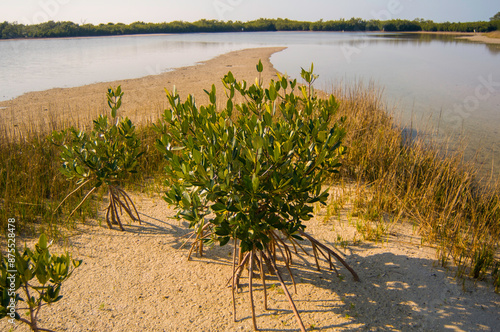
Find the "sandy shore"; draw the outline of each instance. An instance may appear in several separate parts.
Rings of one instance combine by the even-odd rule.
[[[500,40],[499,38],[495,38],[489,37],[486,35],[482,33],[477,33],[455,32],[445,32],[439,31],[435,32],[431,31],[420,31],[416,32],[404,32],[407,33],[422,34],[441,35],[456,36],[457,39],[466,39],[472,41],[479,42],[487,44],[500,44]]]
[[[482,34],[474,34],[474,35],[458,37],[457,38],[470,40],[471,41],[484,43],[489,44],[500,44],[500,39],[498,38],[491,38]]]
[[[237,322],[233,321],[230,289],[225,286],[232,269],[232,246],[216,247],[206,252],[205,256],[187,260],[189,247],[180,248],[188,231],[186,222],[173,219],[174,213],[161,198],[133,195],[140,209],[143,224],[126,225],[126,232],[111,230],[94,222],[78,228],[63,247],[69,248],[75,258],[82,259],[83,263],[63,287],[63,300],[43,309],[40,315],[41,326],[60,331],[117,331],[252,331],[252,323],[248,290],[248,273],[243,273],[242,290],[236,296]],[[339,265],[340,279],[322,263],[322,271],[317,271],[312,257],[295,258],[292,270],[297,282],[297,294],[293,293],[292,282],[283,266],[282,271],[307,330],[337,331],[500,331],[500,298],[489,285],[454,279],[452,272],[437,266],[434,248],[420,245],[420,238],[412,233],[411,225],[397,225],[391,228],[390,235],[381,242],[352,241],[356,236],[356,219],[347,219],[350,207],[346,206],[337,217],[328,217],[325,210],[320,210],[317,217],[307,222],[307,232],[331,247],[335,246],[359,275],[361,282],[355,282],[347,270]],[[276,278],[270,277],[267,282],[269,310],[264,311],[262,299],[262,286],[258,277],[254,281],[257,322],[261,331],[298,331],[295,319]],[[0,330],[7,332],[9,325],[6,320],[1,320]],[[23,326],[18,326],[13,331],[29,331]],[[344,246],[340,245],[339,236],[349,243]],[[311,255],[312,247],[304,245]]]
[[[133,198],[139,209],[144,224],[126,224],[126,232],[110,230],[98,221],[91,221],[71,232],[65,243],[57,243],[54,251],[71,250],[73,257],[84,261],[63,287],[61,301],[42,310],[40,316],[41,326],[59,331],[250,331],[252,327],[246,273],[242,281],[243,289],[237,296],[237,323],[232,320],[231,292],[225,285],[231,274],[231,246],[217,247],[187,262],[188,247],[180,248],[188,229],[185,222],[173,219],[174,212],[160,197],[134,194]],[[337,249],[360,276],[361,282],[354,282],[349,273],[339,265],[340,279],[323,264],[323,271],[317,271],[312,257],[296,258],[293,270],[297,284],[297,293],[292,296],[308,330],[337,331],[500,331],[500,296],[494,293],[490,284],[453,278],[453,269],[442,269],[435,260],[435,248],[421,245],[421,239],[414,233],[411,225],[390,225],[389,235],[378,242],[363,241],[356,227],[358,219],[350,216],[351,207],[348,202],[337,216],[329,216],[324,209],[317,209],[317,216],[308,222],[306,231],[324,243]],[[175,84],[182,95],[193,93],[204,103],[204,90],[230,70],[240,79],[255,80],[255,63],[261,58],[265,67],[264,79],[268,80],[276,75],[268,57],[281,49],[265,48],[232,52],[197,66],[183,68],[161,75],[110,83],[102,83],[76,88],[30,93],[0,105],[15,110],[10,121],[22,124],[22,117],[33,119],[37,116],[46,116],[61,109],[72,115],[75,110],[84,118],[92,115],[96,108],[104,108],[104,94],[107,87],[121,84],[125,92],[124,113],[139,120],[156,118],[165,105],[163,87],[171,88]],[[268,281],[270,310],[264,311],[262,304],[262,286],[258,278],[254,280],[255,287],[257,324],[264,331],[297,331],[297,325],[283,293],[271,284],[279,284],[275,278]],[[0,322],[0,331],[7,331],[11,327],[5,319]],[[290,278],[283,269],[289,289],[293,292]],[[13,331],[28,331],[26,327],[18,325]],[[332,188],[332,194],[338,194],[340,189]],[[306,251],[311,252],[312,247],[305,245]]]
[[[156,120],[163,111],[168,103],[164,89],[172,90],[175,85],[182,99],[189,94],[193,94],[200,105],[209,102],[204,90],[209,90],[214,83],[219,95],[223,97],[223,92],[221,80],[228,71],[232,72],[237,79],[254,82],[257,72],[255,66],[261,58],[264,66],[262,77],[266,82],[272,78],[276,78],[276,73],[269,59],[270,55],[285,49],[281,47],[271,47],[269,48],[249,49],[228,53],[194,66],[184,67],[158,75],[154,75],[141,78],[99,83],[72,88],[57,88],[44,91],[30,92],[8,101],[0,102],[0,122],[9,129],[25,132],[28,130],[47,131],[69,124],[89,124],[96,115],[109,112],[106,100],[107,88],[121,85],[124,92],[123,105],[120,110],[121,116],[127,116],[137,123]]]

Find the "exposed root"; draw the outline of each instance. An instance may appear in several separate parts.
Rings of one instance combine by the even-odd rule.
[[[276,274],[284,292],[287,298],[296,318],[298,324],[301,329],[302,332],[306,332],[306,330],[302,321],[299,313],[290,294],[278,269],[274,260],[270,260],[273,265],[273,267],[276,272]],[[267,249],[268,254],[270,254],[269,249]]]
[[[122,189],[117,186],[108,185],[109,203],[105,210],[106,210],[106,221],[110,229],[113,229],[112,225],[118,225],[123,232],[124,230],[120,217],[124,212],[134,221],[138,221],[141,225],[141,220],[137,208],[128,194]],[[69,214],[68,219],[79,209],[90,196],[95,191],[99,188],[93,187],[85,196],[75,209]],[[57,211],[68,198],[82,188],[85,184],[89,183],[92,179],[89,179],[81,184],[64,198],[54,211]]]
[[[277,265],[278,260],[281,260],[288,271],[296,293],[296,283],[291,268],[292,262],[292,246],[294,254],[300,257],[299,247],[304,254],[309,256],[309,253],[293,238],[285,233],[281,233],[281,237],[277,231],[270,231],[267,235],[271,240],[262,251],[255,247],[251,251],[243,252],[236,239],[233,242],[233,262],[232,275],[225,285],[231,287],[233,303],[233,320],[237,322],[235,293],[240,287],[240,279],[243,272],[247,266],[249,282],[249,292],[253,326],[256,331],[257,326],[253,293],[253,289],[254,267],[258,270],[263,287],[264,295],[264,309],[268,310],[267,302],[266,273],[264,266],[267,265],[267,273],[277,277],[293,311],[299,326],[302,331],[306,331],[298,311],[290,294],[285,284]],[[321,270],[320,260],[322,257],[328,264],[328,268],[339,275],[337,268],[334,263],[334,259],[340,262],[352,275],[355,281],[359,281],[359,277],[356,273],[345,261],[338,253],[324,245],[303,231],[297,233],[311,244],[317,270]],[[213,236],[213,228],[211,223],[206,223],[191,235],[190,238],[196,236],[190,250],[189,258],[194,250],[200,251],[203,244],[203,239]]]
[[[191,246],[188,256],[188,260],[190,260],[192,254],[196,249],[196,251],[202,258],[203,254],[203,241],[208,238],[212,236],[212,226],[214,226],[210,223],[206,223],[198,228],[198,230],[193,231],[190,235],[188,239],[181,245],[181,249],[193,236],[196,236],[194,241]]]
[[[318,241],[311,236],[300,230],[299,233],[302,236],[308,239],[313,245],[325,250],[325,251],[329,253],[328,260],[330,266],[334,266],[333,265],[331,258],[332,254],[352,275],[354,280],[356,281],[360,281],[359,277],[355,271],[342,259],[342,257],[335,252]],[[317,256],[317,253],[314,254]]]
[[[109,204],[107,208],[106,217],[106,221],[110,229],[113,229],[112,225],[118,225],[123,232],[124,228],[120,218],[124,211],[133,221],[138,221],[141,225],[141,220],[138,212],[133,202],[129,196],[125,191],[118,187],[109,185],[108,189],[109,199]]]

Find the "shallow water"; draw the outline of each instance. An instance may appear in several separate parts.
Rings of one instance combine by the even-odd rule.
[[[55,87],[72,87],[98,82],[146,76],[197,63],[230,51],[252,47],[267,46],[288,46],[286,50],[272,55],[271,60],[277,69],[294,77],[299,77],[300,67],[308,68],[312,62],[319,76],[316,86],[330,91],[335,84],[353,84],[360,81],[367,83],[371,81],[383,89],[390,108],[396,107],[396,115],[404,125],[420,130],[431,127],[443,134],[464,133],[470,137],[470,155],[480,148],[480,162],[490,168],[500,157],[500,45],[485,45],[445,36],[402,34],[317,32],[261,32],[253,33],[187,34],[169,35],[145,35],[110,37],[19,40],[0,40],[0,100],[8,100],[29,91],[43,90]],[[496,176],[500,167],[494,166]]]

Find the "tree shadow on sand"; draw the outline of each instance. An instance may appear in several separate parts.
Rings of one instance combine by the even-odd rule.
[[[476,285],[474,290],[464,291],[460,280],[454,280],[445,269],[435,267],[433,260],[397,255],[389,251],[362,257],[354,253],[347,258],[360,277],[361,282],[355,282],[346,274],[346,278],[337,278],[329,271],[318,272],[308,268],[298,268],[293,271],[297,280],[313,286],[312,296],[314,300],[300,300],[301,285],[298,285],[298,295],[295,301],[305,321],[316,330],[369,331],[441,331],[450,330],[465,331],[476,330],[480,331],[487,330],[493,331],[500,330],[500,303],[489,301],[480,294],[491,295],[492,290],[483,285]],[[327,312],[339,318],[332,322],[321,318],[321,315],[331,317]],[[361,251],[369,249],[372,245],[366,244],[355,249]],[[313,292],[318,288],[323,291]]]
[[[442,268],[436,267],[433,260],[394,254],[390,252],[383,252],[361,257],[357,252],[380,248],[367,242],[355,248],[347,260],[359,275],[361,282],[354,282],[347,270],[341,270],[340,278],[324,264],[319,272],[314,262],[307,256],[303,259],[295,259],[291,269],[297,284],[297,293],[293,297],[305,325],[311,330],[334,331],[445,331],[449,330],[464,331],[493,331],[500,330],[500,302],[489,300],[492,290],[485,285],[474,285],[470,290],[465,290],[460,280],[453,279],[451,273]],[[256,299],[257,321],[268,319],[282,319],[286,327],[280,328],[265,328],[266,323],[258,324],[262,331],[297,331],[292,311],[288,309],[286,297],[271,293],[267,298],[274,298],[266,312],[260,302]],[[250,319],[248,303],[238,307],[238,320],[242,322]],[[248,296],[248,274],[241,281],[242,290],[239,295],[245,301]],[[293,286],[285,267],[280,267],[282,274],[286,276],[287,286],[293,293]],[[254,292],[262,293],[262,285],[258,283],[260,278],[257,273],[255,277]],[[270,276],[267,285],[268,290],[278,284],[277,278]],[[217,259],[208,251],[206,259]],[[305,246],[306,251],[312,253],[312,247]]]
[[[338,264],[340,277],[333,271],[328,270],[328,265],[323,261],[319,272],[312,254],[313,248],[304,241],[303,246],[308,254],[294,255],[291,270],[297,284],[296,294],[287,270],[281,263],[279,267],[306,327],[311,330],[334,331],[427,331],[464,330],[491,331],[500,330],[500,301],[491,301],[492,290],[481,283],[464,292],[461,281],[452,279],[450,271],[434,266],[434,260],[395,254],[373,243],[366,243],[350,248],[351,253],[343,258],[357,273],[362,281],[355,282],[348,271]],[[263,290],[259,274],[255,271],[254,292],[256,296],[256,311],[257,323],[261,331],[299,331],[284,295],[280,292],[277,277],[268,275],[267,283],[269,310],[264,310],[262,298]],[[136,236],[161,239],[168,246],[179,249],[192,231],[184,221],[175,221],[169,217],[160,219],[152,215],[141,214],[142,225],[131,224],[126,227],[126,232],[103,230],[107,236]],[[224,266],[230,271],[232,263],[232,245],[221,247],[216,245],[201,257],[193,255],[193,261]],[[248,297],[248,270],[242,275],[237,312],[238,322],[246,325],[251,319]],[[220,278],[220,284],[213,287],[224,287],[231,275],[223,273]],[[335,248],[335,244],[321,241],[330,248]],[[276,321],[283,321],[282,327],[276,328]],[[185,246],[186,256],[190,245],[189,241]],[[367,250],[374,254],[366,255]]]

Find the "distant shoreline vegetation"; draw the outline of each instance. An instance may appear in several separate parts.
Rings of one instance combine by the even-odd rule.
[[[245,22],[235,21],[201,20],[194,22],[177,21],[160,23],[135,22],[130,24],[116,23],[111,23],[95,25],[91,24],[78,24],[67,21],[59,22],[49,21],[44,23],[29,25],[20,24],[16,22],[6,22],[0,23],[0,39],[31,38],[76,37],[124,35],[143,34],[178,33],[218,32],[265,31],[333,31],[366,32],[386,31],[391,32],[411,32],[420,31],[443,32],[488,32],[500,29],[500,20],[481,21],[477,22],[453,23],[448,22],[440,23],[422,19],[408,20],[399,19],[382,21],[378,20],[365,20],[358,18],[310,22],[285,19],[262,19]]]

